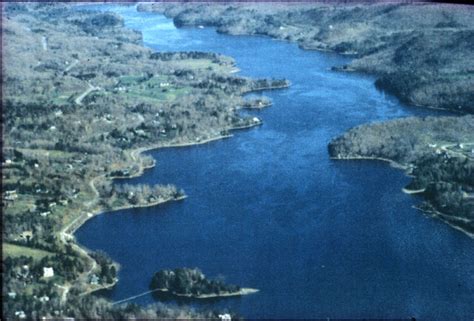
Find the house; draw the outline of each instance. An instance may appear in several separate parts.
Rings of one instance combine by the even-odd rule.
[[[15,314],[15,316],[21,319],[27,318],[26,317],[26,315],[24,311],[20,310],[21,311],[16,311]]]
[[[44,303],[49,301],[51,299],[47,296],[45,295],[39,298],[40,303],[41,302]]]
[[[13,201],[18,198],[18,195],[16,190],[8,190],[10,191],[5,191],[4,199],[9,201]]]
[[[19,235],[21,239],[23,239],[27,241],[29,241],[33,236],[33,232],[30,230],[22,232],[20,235]]]
[[[217,316],[221,319],[219,320],[226,321],[231,321],[232,317],[231,319],[231,315],[226,313],[227,314],[220,314]]]
[[[100,279],[96,274],[92,274],[90,278],[90,282],[88,282],[92,285],[98,285],[100,280]]]
[[[9,292],[8,295],[9,298],[15,299],[17,294],[15,293],[17,292]]]
[[[50,214],[52,213],[49,211],[44,211],[46,212],[42,212],[41,211],[40,216],[45,217],[46,217]]]
[[[54,276],[54,269],[51,267],[43,267],[43,277],[45,278],[49,278]]]

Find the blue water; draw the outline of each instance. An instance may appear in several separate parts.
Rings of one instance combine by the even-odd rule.
[[[185,200],[151,208],[125,210],[95,217],[86,223],[76,234],[77,240],[87,248],[103,250],[121,264],[120,281],[108,295],[113,301],[146,291],[154,271],[167,268],[198,267],[209,277],[223,276],[227,282],[260,289],[259,293],[243,297],[193,304],[199,308],[228,309],[250,318],[390,318],[415,317],[422,320],[471,320],[474,316],[474,244],[472,239],[436,220],[426,217],[412,207],[419,199],[402,193],[400,189],[410,181],[402,172],[376,161],[333,161],[328,158],[327,144],[332,138],[359,124],[415,115],[434,114],[424,110],[402,105],[394,98],[376,90],[373,78],[365,75],[332,72],[329,67],[346,63],[350,60],[338,55],[301,50],[294,44],[258,37],[221,35],[210,29],[176,29],[171,21],[159,15],[136,12],[134,7],[98,7],[114,11],[124,16],[127,26],[143,32],[145,45],[159,51],[178,51],[193,50],[219,52],[235,58],[241,75],[256,77],[286,77],[293,85],[288,89],[262,93],[273,99],[274,106],[256,113],[264,122],[263,126],[235,133],[233,138],[193,147],[161,149],[149,153],[157,160],[157,166],[129,183],[171,183],[184,188],[189,197]],[[134,300],[142,305],[155,301],[150,295]]]

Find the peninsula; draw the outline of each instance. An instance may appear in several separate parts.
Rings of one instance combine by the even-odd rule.
[[[379,124],[363,125],[355,128],[330,142],[328,147],[330,156],[336,159],[379,159],[389,161],[404,168],[409,176],[413,177],[412,181],[404,190],[404,192],[421,194],[425,200],[420,208],[474,238],[474,115],[467,115],[462,117],[443,117],[409,118],[397,120]]]

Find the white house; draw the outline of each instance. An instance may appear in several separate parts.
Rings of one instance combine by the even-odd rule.
[[[217,316],[221,319],[219,320],[226,321],[231,321],[231,315],[226,313],[227,314],[220,314]]]
[[[47,296],[45,295],[39,298],[40,303],[41,302],[44,303],[49,301],[51,299]]]
[[[43,267],[43,277],[46,278],[53,277],[54,275],[54,269],[51,267]]]
[[[15,316],[16,316],[21,319],[27,318],[26,317],[26,315],[24,311],[20,310],[21,311],[17,311],[15,312]]]

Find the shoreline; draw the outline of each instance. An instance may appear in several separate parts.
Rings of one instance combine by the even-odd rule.
[[[145,204],[130,205],[126,205],[115,208],[105,210],[102,208],[88,212],[84,212],[75,219],[59,232],[59,237],[64,244],[68,244],[69,241],[74,239],[74,233],[90,219],[96,216],[104,214],[112,213],[116,211],[135,208],[141,208],[152,207],[172,201],[180,201],[186,199],[188,195],[184,195],[177,198],[168,198]],[[233,134],[227,134],[210,137],[204,140],[194,142],[190,141],[186,142],[179,142],[164,144],[163,143],[140,147],[131,150],[130,155],[133,161],[137,161],[140,154],[149,151],[164,148],[175,148],[188,147],[210,143],[219,140],[233,137]],[[89,254],[90,250],[86,248],[74,241],[72,245],[80,253],[87,257],[92,263],[92,267],[89,274],[96,268],[97,264],[95,260]],[[107,179],[125,179],[137,177],[144,175],[145,170],[156,166],[156,160],[151,166],[144,166],[138,162],[139,171],[131,176],[123,177],[104,177]],[[82,295],[94,293],[96,291],[113,288],[119,281],[117,277],[112,284],[103,285],[95,289],[84,291]],[[246,129],[262,125],[262,121],[259,122],[230,128],[225,130],[229,131]],[[100,175],[91,179],[89,183],[92,189],[96,192],[94,181],[105,175]],[[241,294],[233,294],[232,296],[249,294],[253,292]],[[256,289],[249,289],[257,291]]]
[[[399,169],[405,170],[409,169],[407,165],[403,165],[395,161],[385,158],[377,157],[373,157],[365,156],[367,157],[361,156],[350,156],[338,157],[330,156],[331,161],[332,160],[374,160],[381,161],[389,163],[392,167]]]
[[[230,297],[248,295],[253,294],[259,292],[259,290],[258,289],[250,288],[241,288],[239,291],[235,292],[227,292],[219,294],[203,294],[199,295],[187,294],[179,294],[171,291],[167,289],[157,289],[154,291],[163,293],[170,294],[177,297],[182,297],[192,299],[200,299],[198,300],[215,298]]]
[[[426,190],[426,188],[415,190],[411,190],[406,188],[402,188],[402,191],[406,194],[412,195],[424,193]]]
[[[461,232],[471,238],[474,239],[474,233],[467,231],[461,227],[452,223],[452,221],[454,221],[458,220],[462,221],[463,220],[455,217],[450,217],[432,208],[430,209],[424,209],[418,206],[415,205],[412,207],[420,211],[425,215],[434,218],[438,219],[452,228]]]
[[[474,240],[474,234],[452,223],[452,221],[463,220],[454,216],[449,216],[433,208],[428,210],[415,205],[412,207],[423,213],[440,220],[451,227],[461,232]],[[387,162],[393,167],[397,169],[401,169],[405,171],[405,175],[409,176],[406,172],[408,165],[403,165],[392,160],[383,158],[375,157],[349,156],[347,157],[330,157],[330,159],[335,160],[375,160],[380,161]],[[411,195],[419,194],[425,192],[425,189],[414,190],[410,190],[406,188],[402,188],[402,192],[406,194]],[[429,201],[425,200],[430,205]]]

